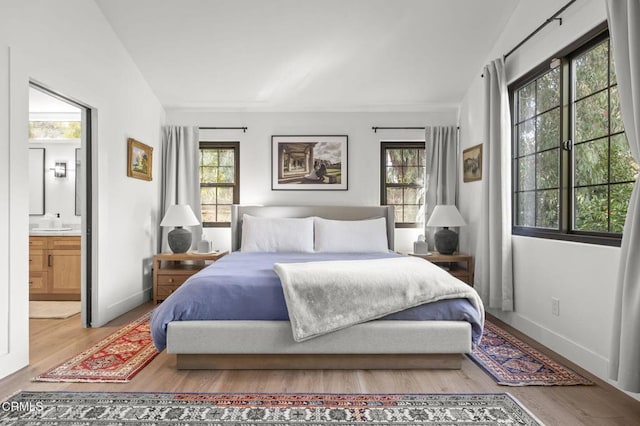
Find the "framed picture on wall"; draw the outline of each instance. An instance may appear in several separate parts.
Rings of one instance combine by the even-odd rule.
[[[348,135],[306,136],[273,135],[272,140],[272,190],[348,190],[347,150],[348,140]]]
[[[153,148],[138,141],[132,138],[128,138],[128,143],[127,176],[150,181],[152,180],[152,160]]]
[[[462,156],[463,170],[463,181],[468,182],[477,181],[482,179],[482,144],[480,144],[475,146],[465,149]]]

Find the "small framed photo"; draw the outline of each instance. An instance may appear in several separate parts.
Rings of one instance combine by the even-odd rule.
[[[132,138],[128,138],[128,145],[127,168],[127,176],[150,181],[152,180],[152,160],[153,148],[138,141]]]
[[[272,139],[272,190],[348,190],[347,149],[348,135],[308,136],[287,136],[274,135]]]
[[[462,155],[463,171],[463,181],[468,182],[477,181],[482,179],[482,143],[464,150]]]

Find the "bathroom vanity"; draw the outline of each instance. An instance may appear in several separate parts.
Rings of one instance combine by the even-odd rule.
[[[80,300],[81,278],[81,242],[79,232],[69,231],[38,232],[32,230],[29,240],[29,288],[30,300]]]

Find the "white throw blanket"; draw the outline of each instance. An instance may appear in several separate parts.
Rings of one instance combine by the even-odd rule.
[[[482,302],[474,289],[434,264],[417,257],[398,257],[371,260],[326,261],[302,263],[276,263],[273,268],[280,278],[291,323],[294,340],[302,341],[357,324],[378,318],[425,303],[454,298],[467,298],[478,311],[484,322],[484,310]]]

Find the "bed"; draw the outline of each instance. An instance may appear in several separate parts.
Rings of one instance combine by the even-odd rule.
[[[462,354],[470,352],[481,336],[484,317],[483,306],[474,290],[448,274],[426,261],[393,253],[394,212],[390,207],[340,206],[232,206],[232,252],[192,277],[155,309],[152,315],[151,330],[156,347],[176,356],[177,369],[456,369],[461,367]],[[424,303],[411,299],[411,305],[407,305],[406,297],[414,297],[414,291],[404,291],[389,297],[397,284],[392,280],[415,268],[422,277],[423,267],[436,268],[427,275],[438,275],[456,288],[457,296],[429,295],[431,303]],[[344,277],[353,277],[359,282],[364,281],[357,293],[342,293]],[[327,325],[322,317],[323,310],[332,311],[338,310]],[[352,312],[360,316],[358,305],[367,310],[365,318],[348,318]],[[404,283],[414,278],[399,278]],[[424,287],[421,277],[417,285]],[[277,237],[285,232],[288,238]],[[367,301],[373,295],[374,303]]]

